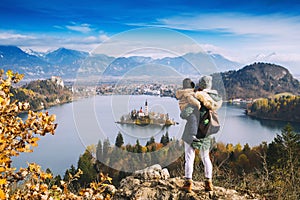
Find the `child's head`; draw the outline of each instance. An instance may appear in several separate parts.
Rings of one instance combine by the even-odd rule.
[[[212,87],[212,76],[209,76],[205,75],[207,76],[202,76],[200,79],[198,84],[197,85],[199,89],[200,90],[207,89],[211,89]]]
[[[196,87],[195,86],[194,82],[192,82],[190,78],[185,78],[183,81],[183,89],[192,88]]]

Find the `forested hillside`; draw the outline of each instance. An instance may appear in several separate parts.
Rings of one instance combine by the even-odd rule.
[[[300,122],[300,96],[296,96],[291,94],[287,94],[285,93],[283,94],[279,94],[272,97],[266,98],[261,98],[256,100],[247,110],[247,114],[258,118],[267,119],[286,121],[296,122]]]
[[[294,78],[287,69],[281,66],[273,64],[265,63],[254,63],[236,71],[235,70],[221,73],[221,74],[226,92],[227,99],[231,99],[240,98],[245,99],[267,97],[276,94],[285,92],[289,92],[293,94],[300,94],[300,85],[298,80]]]
[[[275,138],[272,142],[268,144],[264,142],[257,146],[251,147],[247,144],[243,145],[239,144],[233,144],[215,143],[214,147],[211,152],[214,172],[214,182],[215,186],[221,186],[227,188],[232,188],[240,192],[249,194],[253,192],[258,193],[267,199],[299,199],[300,195],[299,191],[300,171],[300,135],[293,131],[292,126],[288,125]],[[107,173],[113,180],[114,185],[118,186],[123,178],[132,174],[119,170],[115,170],[118,168],[129,170],[137,167],[143,168],[151,163],[169,163],[170,159],[176,154],[181,156],[166,166],[172,177],[182,177],[184,174],[184,147],[182,142],[169,139],[168,134],[162,135],[160,142],[156,142],[152,137],[144,146],[137,140],[135,145],[125,144],[121,132],[116,138],[115,145],[111,144],[109,140],[99,141],[96,146],[89,146],[82,156],[79,157],[77,169],[74,165],[67,169],[63,179],[69,181],[69,175],[74,176],[80,169],[85,175],[70,184],[70,188],[77,189],[77,190],[90,182],[97,180],[97,173]],[[204,181],[203,167],[198,150],[196,150],[195,168],[193,177],[195,181]],[[97,159],[95,162],[94,155]]]
[[[69,102],[72,100],[72,94],[70,90],[57,84],[56,82],[49,80],[36,80],[38,81],[33,81],[21,87],[17,88],[11,88],[11,93],[13,94],[12,99],[13,100],[17,100],[21,102],[28,102],[30,105],[32,110],[38,110],[52,106],[57,104]]]

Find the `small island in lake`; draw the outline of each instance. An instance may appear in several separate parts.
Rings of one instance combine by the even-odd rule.
[[[165,126],[169,126],[178,124],[178,122],[174,122],[176,121],[170,119],[168,113],[166,114],[159,113],[153,112],[149,112],[148,109],[148,103],[146,99],[144,110],[143,109],[141,106],[140,110],[133,109],[135,110],[133,110],[128,114],[121,116],[120,121],[115,122],[121,124],[130,124],[142,126],[151,125]]]

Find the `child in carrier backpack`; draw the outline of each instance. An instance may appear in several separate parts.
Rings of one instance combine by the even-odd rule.
[[[183,89],[177,90],[176,93],[176,97],[179,101],[179,107],[181,111],[181,112],[185,109],[189,110],[191,113],[192,109],[196,108],[199,110],[201,107],[199,100],[195,97],[195,93],[194,89],[195,85],[189,78],[185,78],[183,81]],[[184,119],[185,119],[189,116],[185,115],[187,116],[180,116]]]
[[[198,114],[197,113],[197,110],[200,110],[201,106],[201,104],[199,100],[195,97],[195,92],[194,88],[195,86],[194,82],[192,82],[190,78],[185,78],[183,81],[183,89],[180,89],[176,91],[176,97],[179,101],[179,107],[181,112],[180,117],[189,121],[191,124],[190,128],[194,130],[189,131],[195,133],[194,137],[192,139],[197,140],[196,136],[198,125],[198,117],[194,115]]]
[[[193,85],[190,79],[183,79],[183,89],[176,92],[176,96],[179,100],[179,104],[181,111],[180,117],[187,120],[182,137],[185,145],[185,182],[182,188],[188,192],[192,191],[192,181],[193,167],[195,156],[195,149],[199,149],[200,156],[204,166],[205,180],[205,191],[213,191],[212,178],[212,164],[209,156],[209,152],[211,144],[211,136],[199,139],[196,137],[201,116],[201,106],[202,106],[208,109],[216,110],[220,108],[222,104],[222,98],[218,95],[217,91],[211,89],[212,87],[212,76],[204,76],[200,78],[200,79],[195,90],[193,89]]]

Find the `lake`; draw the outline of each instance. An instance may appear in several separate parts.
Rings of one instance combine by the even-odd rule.
[[[27,166],[25,162],[35,162],[41,165],[43,169],[50,168],[54,174],[62,174],[73,164],[76,168],[78,159],[88,145],[97,144],[99,140],[103,141],[108,138],[111,144],[114,144],[116,136],[120,131],[123,135],[125,144],[135,144],[138,139],[143,146],[153,135],[158,143],[162,135],[168,131],[170,138],[180,139],[185,125],[185,120],[181,120],[179,116],[180,112],[176,98],[138,95],[140,96],[112,95],[114,96],[97,96],[50,108],[48,112],[56,115],[58,126],[55,135],[48,135],[44,137],[38,142],[39,146],[35,148],[33,153],[25,154],[13,159],[13,165],[18,168]],[[228,104],[225,103],[219,111],[219,114],[222,127],[219,133],[215,135],[217,142],[231,143],[235,145],[239,143],[243,145],[247,143],[252,147],[258,145],[264,141],[271,142],[276,135],[281,133],[281,129],[286,125],[286,122],[276,122],[268,120],[257,120],[245,115],[244,110],[239,106]],[[144,104],[147,99],[149,112],[166,113],[179,124],[166,128],[149,126],[141,127],[134,125],[122,125],[115,123],[123,115],[128,113],[133,109],[137,109],[144,108]],[[298,133],[300,129],[299,125],[292,124]]]

